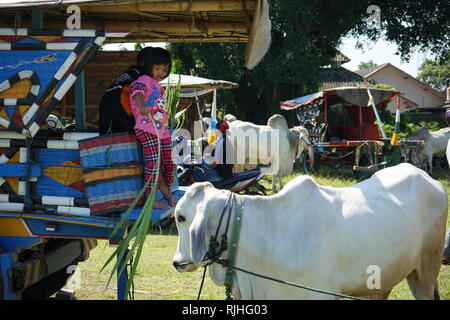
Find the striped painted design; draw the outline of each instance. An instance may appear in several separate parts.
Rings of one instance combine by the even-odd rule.
[[[45,205],[52,205],[69,206],[88,207],[89,204],[86,198],[65,197],[49,196],[41,196],[31,195],[31,198],[34,203]],[[25,195],[5,194],[0,194],[0,203],[24,203],[25,199]]]
[[[34,85],[30,90],[29,96],[23,99],[12,99],[10,98],[0,99],[0,105],[10,106],[25,105],[31,106],[22,118],[25,128],[6,119],[0,119],[0,125],[30,138],[34,137],[43,123],[51,112],[62,99],[76,80],[78,75],[84,67],[88,60],[103,43],[107,37],[125,37],[130,31],[76,30],[65,30],[29,29],[21,28],[17,29],[7,28],[0,28],[0,36],[14,36],[21,37],[36,36],[69,37],[76,37],[83,38],[78,42],[50,42],[26,43],[14,41],[0,43],[0,50],[72,50],[72,52],[66,59],[38,100],[39,87]],[[54,94],[47,103],[45,108],[33,122],[35,116],[39,111],[43,102],[48,99],[49,94],[58,86],[59,86]],[[0,85],[0,90],[6,90],[13,84],[8,82],[2,82]],[[77,60],[81,53],[87,49],[87,53],[78,61]],[[87,47],[88,41],[94,41]],[[73,66],[75,67],[67,74]]]
[[[100,136],[99,135],[99,133],[91,132],[64,132],[62,133],[54,133],[54,137],[52,139],[58,140],[71,141],[76,141],[88,139],[96,137]],[[0,139],[9,139],[24,140],[27,138],[26,137],[14,131],[6,130],[0,130]]]
[[[18,43],[14,42],[12,43],[0,43],[0,50],[4,50],[8,51],[15,50],[72,50],[76,47],[77,43],[51,43],[47,42],[37,43]]]
[[[130,32],[130,30],[102,30],[80,29],[64,29],[60,30],[48,29],[34,29],[20,28],[16,29],[12,28],[0,28],[0,36],[48,36],[71,37],[123,37],[127,36]]]
[[[58,140],[35,139],[31,141],[31,146],[38,148],[54,149],[73,150],[78,150],[78,141]],[[13,147],[16,148],[20,148],[27,147],[27,141],[23,139],[0,139],[0,148],[9,148]]]
[[[96,188],[96,192],[104,191],[105,195],[89,196],[89,202],[91,213],[91,215],[101,216],[102,215],[109,215],[113,213],[118,213],[123,212],[128,209],[130,205],[137,196],[143,183],[143,179],[129,179],[131,180],[125,181],[128,185],[127,189],[132,189],[134,181],[135,183],[136,190],[128,190],[121,192],[111,194],[107,188],[113,186],[123,189],[124,181],[114,181],[106,185],[104,184],[101,186],[106,187],[102,190]],[[144,201],[144,197],[142,197],[138,203],[138,205],[142,205]],[[89,194],[89,187],[87,187]]]
[[[98,170],[92,171],[83,175],[83,179],[88,187],[94,184],[99,183],[99,181],[103,182],[117,179],[121,179],[138,176],[142,176],[143,172],[143,166],[139,167],[134,167],[127,169],[121,168],[123,169],[110,169]]]
[[[142,155],[141,146],[134,134],[125,133],[118,133],[120,134],[106,135],[79,141],[79,147],[82,166],[84,168],[84,174],[96,167],[100,168],[121,167],[137,164],[142,165]]]
[[[93,249],[93,248],[97,247],[98,243],[99,242],[95,239],[81,239],[80,241],[83,253],[87,253]]]
[[[63,215],[90,216],[90,208],[68,206],[52,205],[33,205],[32,208],[34,212],[39,211]],[[0,203],[0,212],[8,212],[25,213],[28,211],[27,206],[23,203]]]
[[[33,71],[25,70],[18,73],[6,80],[0,83],[0,92],[7,90],[20,81],[29,79],[31,82],[31,86],[30,91],[26,98],[16,99],[8,98],[4,99],[0,99],[0,105],[8,106],[25,105],[29,105],[33,104],[36,100],[40,89],[39,80],[37,76]]]
[[[23,263],[18,263],[14,265],[11,269],[11,273],[17,275],[22,274],[21,281],[15,281],[15,286],[13,289],[16,293],[20,293],[23,290],[35,284],[43,279],[47,276],[47,267],[43,259],[34,259],[32,260],[28,260]]]
[[[119,134],[106,135],[79,141],[80,157],[81,163],[83,170],[83,179],[86,184],[86,193],[88,196],[91,215],[103,215],[126,210],[139,193],[143,186],[143,165],[141,146],[134,134],[126,133],[117,133]],[[138,205],[142,204],[144,199],[142,198]]]
[[[46,109],[39,115],[35,122],[30,125],[29,130],[22,129],[21,133],[28,137],[32,137],[36,134],[40,127],[45,121],[53,109],[54,109],[77,79],[77,77],[84,67],[88,61],[95,52],[103,43],[106,38],[102,37],[96,39],[90,46],[87,52],[67,77],[63,81],[63,82],[54,95],[50,100],[47,105]]]

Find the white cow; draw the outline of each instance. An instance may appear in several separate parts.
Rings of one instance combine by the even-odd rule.
[[[446,153],[446,155],[447,161],[449,165],[449,169],[450,167],[450,138],[447,144]]]
[[[308,131],[303,127],[299,126],[289,129],[286,120],[282,115],[276,114],[269,118],[267,125],[256,125],[250,122],[235,120],[229,123],[229,133],[234,145],[234,151],[235,158],[234,163],[236,172],[254,169],[259,164],[270,165],[272,177],[272,190],[277,193],[276,180],[278,178],[281,190],[283,186],[282,177],[291,174],[292,172],[295,159],[300,157],[301,153],[309,145]]]
[[[427,127],[421,127],[415,136],[410,138],[417,140],[425,140],[425,145],[420,152],[412,155],[411,160],[413,164],[419,164],[425,161],[428,165],[430,174],[432,174],[432,162],[433,156],[444,156],[447,148],[447,144],[450,138],[450,128],[444,128],[437,131],[431,132],[428,131]]]
[[[238,119],[233,115],[231,114],[226,114],[223,119],[224,120],[228,122],[229,123],[234,121]]]
[[[437,281],[443,251],[448,202],[447,193],[443,185],[418,168],[408,163],[403,163],[377,172],[369,179],[350,187],[342,188],[320,186],[309,176],[299,176],[288,183],[280,193],[268,197],[236,195],[238,201],[242,201],[243,207],[240,235],[236,257],[235,266],[255,273],[298,284],[342,294],[355,296],[388,295],[391,289],[406,278],[415,299],[429,299],[438,298]],[[230,191],[215,189],[209,182],[193,184],[175,207],[175,217],[179,235],[178,246],[172,263],[179,272],[190,272],[207,263],[201,261],[208,249],[209,240],[218,227],[221,214]],[[296,288],[236,271],[231,294],[238,299],[333,299],[333,296]],[[216,285],[224,285],[225,268],[214,262],[209,268],[209,275]],[[225,216],[218,234],[219,243],[225,228],[227,216]],[[225,259],[229,256],[226,250],[220,258]],[[230,228],[227,239],[232,239]]]

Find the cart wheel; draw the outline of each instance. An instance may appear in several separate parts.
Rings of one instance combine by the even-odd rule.
[[[342,161],[343,163],[342,159],[332,159],[329,166],[333,169],[339,169],[342,165]]]
[[[301,160],[301,166],[305,174],[309,174],[317,172],[317,171],[319,164],[319,155],[313,151],[314,150],[310,148],[302,153],[300,158]]]
[[[374,172],[368,171],[361,171],[353,170],[353,174],[355,178],[356,179],[361,181],[369,178],[372,176]],[[367,166],[371,163],[370,162],[367,156],[365,154],[360,157],[360,159],[359,164],[362,166]]]

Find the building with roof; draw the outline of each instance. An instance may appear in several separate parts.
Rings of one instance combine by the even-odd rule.
[[[389,84],[402,93],[400,100],[400,108],[401,112],[416,111],[443,111],[446,98],[444,94],[433,88],[407,73],[395,66],[389,63],[385,63],[377,66],[355,71],[355,73],[367,80],[368,82],[373,84],[377,83],[384,84]],[[394,114],[397,106],[395,99],[388,104],[388,109]]]
[[[340,52],[336,50],[336,55],[331,61],[330,65],[322,67],[319,74],[319,91],[334,88],[347,86],[360,87],[364,87],[364,78],[358,74],[347,69],[341,66],[351,60]]]

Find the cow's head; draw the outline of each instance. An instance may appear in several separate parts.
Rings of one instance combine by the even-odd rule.
[[[418,139],[426,140],[430,137],[430,133],[427,127],[421,127],[417,132],[415,138]]]
[[[179,236],[177,249],[173,261],[174,267],[180,272],[190,272],[194,271],[200,266],[204,266],[207,262],[201,262],[208,249],[208,246],[211,235],[215,235],[218,224],[219,226],[220,215],[227,202],[229,191],[215,189],[210,182],[194,183],[186,192],[177,204],[175,211],[175,218]],[[218,241],[220,242],[220,238],[224,231],[224,227],[225,223],[222,223]]]
[[[290,129],[291,133],[295,134],[296,140],[297,140],[296,145],[296,153],[295,158],[298,159],[305,148],[309,145],[310,145],[309,134],[308,130],[302,126],[297,126]]]

